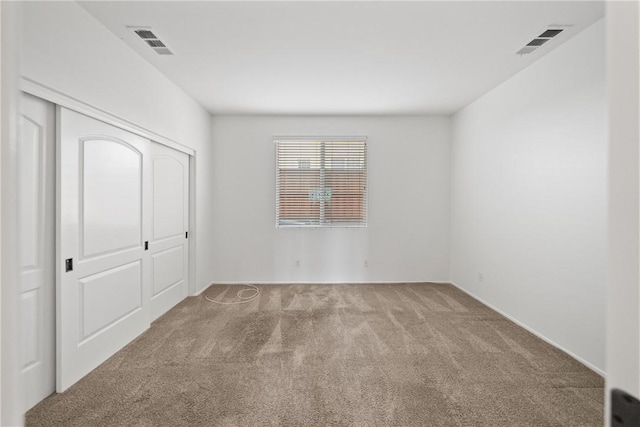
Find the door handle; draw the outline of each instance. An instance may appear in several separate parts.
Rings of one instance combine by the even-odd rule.
[[[73,271],[73,258],[70,258],[65,260],[65,272],[68,272]]]
[[[150,242],[146,241],[144,243],[144,249],[145,251],[149,249],[149,243]]]

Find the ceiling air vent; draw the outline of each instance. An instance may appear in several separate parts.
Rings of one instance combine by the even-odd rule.
[[[536,38],[527,44],[527,46],[533,46],[537,47],[541,46],[545,43],[551,39]]]
[[[145,39],[157,39],[157,36],[152,32],[153,31],[140,29],[141,30],[134,30],[134,31],[140,38]]]
[[[545,31],[538,37],[545,38],[552,38],[556,36],[562,32],[563,31],[565,31],[562,29],[549,29]]]
[[[163,41],[161,41],[157,35],[148,27],[127,27],[130,29],[141,39],[159,55],[173,55],[173,54]]]
[[[154,48],[162,47],[166,47],[163,42],[162,42],[159,40],[145,40],[148,45]]]
[[[530,54],[534,52],[539,48],[561,33],[567,28],[571,25],[551,25],[544,30],[539,35],[529,42],[522,48],[515,54],[521,55]]]

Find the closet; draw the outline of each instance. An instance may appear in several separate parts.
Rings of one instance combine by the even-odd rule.
[[[22,355],[26,410],[55,390],[62,392],[146,330],[152,322],[187,296],[189,263],[189,154],[64,107],[25,95],[20,156],[20,193],[29,195],[21,205],[20,240],[28,243],[21,249],[22,281],[20,310],[23,324]],[[42,111],[43,118],[32,119],[27,104]],[[40,273],[29,273],[35,266],[42,265]]]

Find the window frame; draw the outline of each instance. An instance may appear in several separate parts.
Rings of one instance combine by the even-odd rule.
[[[365,136],[304,136],[300,137],[284,136],[274,136],[272,139],[274,148],[275,184],[275,224],[276,228],[368,228],[369,211],[368,207],[369,201],[369,149],[368,138]],[[292,220],[291,223],[282,223],[279,217],[279,181],[278,143],[284,143],[303,142],[319,142],[322,146],[324,152],[324,144],[329,142],[352,142],[364,144],[364,175],[365,175],[363,196],[364,200],[362,205],[363,215],[362,221],[356,223],[352,222],[322,222],[321,218],[324,213],[319,214],[318,223],[311,223],[304,221],[298,221]],[[326,167],[325,161],[321,160],[321,177],[322,187],[318,190],[325,191],[324,183],[324,178]]]

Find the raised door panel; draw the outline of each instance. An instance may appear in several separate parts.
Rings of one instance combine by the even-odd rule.
[[[91,138],[80,141],[81,161],[81,225],[82,257],[86,258],[140,246],[142,241],[142,157],[140,152],[125,142],[101,138]]]
[[[179,245],[166,250],[158,252],[152,255],[153,269],[153,295],[155,296],[169,288],[180,284],[184,279],[185,270],[184,259],[184,245]]]
[[[183,200],[185,199],[185,169],[183,164],[175,158],[169,157],[154,157],[153,162],[153,178],[154,182],[153,199],[153,210],[154,214],[153,229],[153,236],[154,240],[177,236],[185,233],[185,224]]]
[[[131,263],[123,265],[83,278],[79,280],[80,292],[80,345],[88,339],[108,327],[121,320],[126,316],[142,308],[142,274],[141,261],[137,260]]]
[[[39,338],[41,334],[39,325],[41,316],[39,312],[40,301],[39,289],[35,289],[30,291],[21,293],[20,298],[20,321],[22,342],[21,355],[22,366],[23,370],[27,370],[41,363],[42,359],[41,343]]]
[[[19,180],[20,196],[18,202],[20,247],[19,260],[22,271],[42,268],[43,230],[44,211],[42,210],[45,183],[42,176],[46,171],[43,167],[43,154],[46,135],[43,123],[37,123],[33,117],[27,117],[23,115],[21,119],[21,139],[18,150],[18,156],[20,164],[19,171]]]

